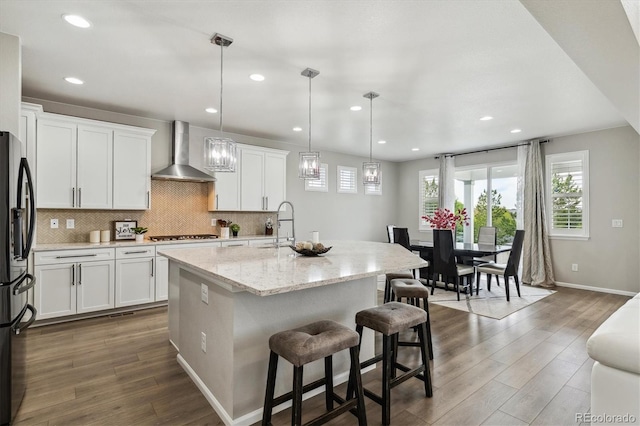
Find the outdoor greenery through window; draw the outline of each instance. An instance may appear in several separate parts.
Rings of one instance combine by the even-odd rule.
[[[546,160],[547,209],[549,217],[550,236],[585,238],[589,236],[588,229],[588,150],[568,153],[547,155]]]
[[[438,184],[438,169],[433,170],[424,170],[419,172],[419,210],[418,214],[419,222],[419,230],[430,230],[431,228],[428,222],[421,217],[424,216],[432,216],[435,211],[438,207],[438,193],[439,189]]]

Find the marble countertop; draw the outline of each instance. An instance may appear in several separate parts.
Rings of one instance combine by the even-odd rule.
[[[155,242],[145,239],[143,243],[137,243],[133,240],[113,241],[102,243],[77,242],[67,243],[36,244],[32,249],[34,252],[43,251],[74,249],[107,248],[127,247],[151,245],[166,245],[181,244],[204,243],[218,242],[235,241],[242,241],[264,239],[276,239],[275,235],[244,235],[237,237],[209,239],[193,240],[183,240],[161,241]]]
[[[295,253],[288,247],[272,247],[264,248],[244,246],[224,248],[184,248],[177,250],[164,249],[158,253],[185,267],[203,275],[260,296],[272,295],[375,276],[382,274],[427,266],[427,262],[398,244],[374,242],[334,240],[322,242],[326,247],[333,246],[330,251],[319,257],[306,257]]]

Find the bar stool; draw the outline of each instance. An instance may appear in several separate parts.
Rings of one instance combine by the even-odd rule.
[[[409,303],[414,306],[420,307],[420,302],[422,299],[422,306],[427,315],[426,326],[429,355],[429,359],[433,360],[433,354],[432,337],[430,325],[430,317],[428,305],[429,289],[422,284],[419,280],[403,278],[401,279],[394,279],[391,281],[392,293],[396,301],[401,302],[403,298]],[[398,342],[398,345],[403,346],[420,346],[421,342]]]
[[[390,390],[413,376],[423,380],[426,397],[432,397],[432,388],[425,337],[426,331],[427,314],[423,309],[400,302],[390,302],[380,306],[360,311],[356,314],[356,328],[361,340],[364,326],[382,334],[383,353],[361,363],[360,367],[365,368],[382,360],[382,397],[365,388],[363,394],[382,406],[382,425],[390,425]],[[412,328],[417,326],[422,360],[422,365],[412,369],[397,363],[393,348],[399,332]],[[354,391],[350,382],[347,391],[347,398],[351,398]],[[406,371],[403,375],[396,377],[396,368]]]
[[[326,413],[306,424],[320,425],[350,410],[354,410],[360,426],[367,425],[359,361],[359,335],[349,328],[330,320],[322,320],[295,329],[279,332],[269,338],[270,356],[262,422],[263,426],[270,425],[273,407],[292,399],[292,412],[291,425],[301,426],[302,410],[302,398],[303,394],[326,384],[325,397]],[[349,385],[351,389],[355,386],[356,398],[352,398],[353,392],[346,400],[335,394],[333,387],[332,355],[346,349],[350,349],[350,368]],[[294,365],[293,390],[274,399],[276,374],[279,355]],[[325,361],[325,377],[303,386],[303,365],[321,359]],[[334,408],[334,401],[340,402],[339,406]]]
[[[402,278],[413,279],[415,275],[408,273],[385,273],[385,278],[384,303],[392,301],[391,284],[391,280]]]

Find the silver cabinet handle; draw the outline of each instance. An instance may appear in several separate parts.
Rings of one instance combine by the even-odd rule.
[[[147,191],[147,208],[151,209],[150,208],[150,191]]]
[[[78,207],[81,207],[81,188],[78,188]]]
[[[154,275],[154,258],[152,258],[151,261],[151,277],[155,276]]]
[[[217,211],[219,208],[219,196],[220,195],[216,194],[215,199],[215,207]]]
[[[125,254],[142,254],[150,252],[147,250],[140,250],[138,251],[129,251],[123,253]]]
[[[79,264],[78,267],[78,284],[81,285],[82,283],[82,264]]]
[[[73,187],[72,190],[72,207],[75,207],[75,187]]]
[[[75,264],[74,264],[71,266],[72,270],[72,274],[71,285],[74,286],[75,284]]]
[[[268,201],[268,196],[265,196],[265,201],[266,199],[265,206],[265,210],[268,210],[269,200]]]
[[[86,257],[95,257],[98,255],[94,253],[94,254],[75,255],[64,255],[54,257],[57,259],[73,258]]]

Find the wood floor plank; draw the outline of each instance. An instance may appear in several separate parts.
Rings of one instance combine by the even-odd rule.
[[[588,412],[590,407],[590,394],[568,386],[564,386],[557,395],[544,409],[536,418],[531,425],[548,425],[552,426],[560,424],[576,424],[577,414],[584,414]]]
[[[525,354],[508,368],[497,376],[495,380],[511,387],[520,389],[560,353],[563,349],[563,347],[543,341],[532,348],[529,352]]]
[[[527,426],[528,423],[507,414],[501,411],[497,410],[487,419],[481,424],[484,426]]]
[[[591,372],[595,361],[589,357],[567,383],[567,385],[580,390],[587,393],[591,394]]]

